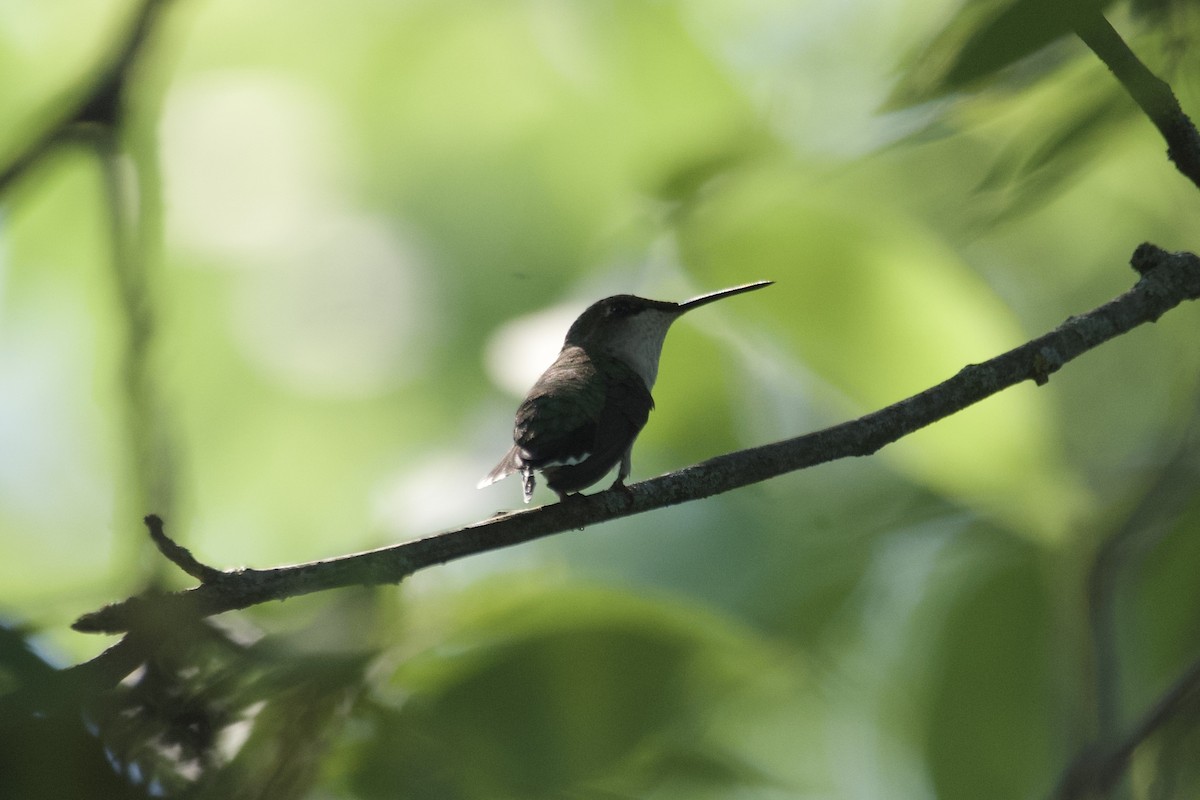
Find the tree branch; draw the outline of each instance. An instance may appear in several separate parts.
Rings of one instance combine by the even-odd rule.
[[[7,165],[0,168],[0,195],[5,192],[58,144],[66,139],[72,126],[93,123],[114,127],[119,116],[127,75],[154,27],[159,11],[167,4],[167,0],[145,0],[136,12],[124,37],[103,63],[95,69],[85,85],[67,93],[69,100],[59,99],[64,107],[35,135],[22,151],[13,156]]]
[[[726,455],[628,487],[628,491],[608,491],[530,510],[500,514],[487,521],[378,550],[276,569],[203,573],[201,586],[178,593],[140,595],[80,617],[72,627],[83,632],[122,632],[165,617],[213,615],[262,603],[346,586],[397,583],[422,568],[578,528],[722,493],[807,467],[850,456],[866,456],[903,437],[1026,379],[1043,385],[1052,373],[1083,353],[1142,324],[1151,322],[1186,299],[1200,299],[1200,259],[1190,253],[1169,253],[1145,243],[1135,251],[1131,264],[1142,276],[1131,290],[1086,314],[1070,318],[1057,329],[986,362],[965,367],[953,377],[925,391],[863,417],[796,438]]]
[[[1181,107],[1170,85],[1158,77],[1143,64],[1102,14],[1098,7],[1090,7],[1076,19],[1075,31],[1077,35],[1110,70],[1132,98],[1158,129],[1168,144],[1168,156],[1180,172],[1200,188],[1200,134],[1191,120]]]

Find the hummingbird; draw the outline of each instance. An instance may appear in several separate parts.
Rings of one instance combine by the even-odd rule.
[[[680,303],[623,295],[607,297],[589,306],[570,327],[559,355],[535,383],[516,412],[512,448],[478,485],[480,489],[518,471],[523,477],[524,502],[529,504],[535,487],[535,471],[541,471],[549,488],[562,499],[593,485],[619,465],[613,489],[624,488],[624,480],[630,473],[632,448],[654,405],[651,390],[656,380],[662,348],[670,325],[686,312],[720,299],[768,286],[774,281],[760,281],[705,294]]]

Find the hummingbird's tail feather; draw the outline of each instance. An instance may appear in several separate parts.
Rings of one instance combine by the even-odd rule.
[[[508,452],[494,468],[483,478],[477,483],[477,488],[481,489],[494,483],[521,469],[522,465],[519,460],[517,448],[513,447]]]
[[[495,467],[477,484],[477,488],[483,488],[516,472],[521,471],[524,501],[527,505],[531,500],[536,482],[533,468],[524,462],[518,448],[514,445]]]
[[[526,464],[521,457],[521,450],[513,445],[496,466],[474,486],[480,489],[497,481],[502,481],[513,473],[521,473],[522,481],[526,503],[533,497],[533,489],[534,485],[533,468]]]

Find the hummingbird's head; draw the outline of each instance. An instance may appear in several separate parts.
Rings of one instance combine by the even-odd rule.
[[[587,308],[573,323],[566,336],[565,347],[577,346],[587,350],[598,350],[621,359],[641,375],[648,389],[652,387],[657,375],[658,362],[667,332],[671,324],[683,311],[678,303],[651,300],[631,295],[616,295],[599,301]]]
[[[770,285],[771,281],[761,281],[706,294],[680,303],[652,300],[630,295],[617,295],[600,300],[589,307],[579,316],[568,331],[564,347],[577,346],[587,350],[596,349],[620,358],[642,376],[648,390],[652,388],[656,378],[661,352],[669,326],[683,313],[714,301]]]
[[[589,306],[573,323],[566,336],[565,346],[606,345],[614,340],[649,336],[661,340],[672,322],[685,312],[718,300],[771,285],[773,281],[759,281],[705,294],[680,303],[652,300],[631,295],[618,295],[605,298]]]
[[[617,295],[600,300],[588,307],[573,323],[566,336],[566,344],[580,346],[597,345],[603,347],[613,340],[639,335],[640,331],[662,329],[664,335],[671,322],[681,313],[677,303],[651,300],[631,295]]]

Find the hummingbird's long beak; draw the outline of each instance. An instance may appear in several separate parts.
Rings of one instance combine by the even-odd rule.
[[[762,288],[774,283],[769,280],[765,280],[716,291],[687,300],[678,304],[678,312],[682,313],[718,300],[738,294]]]

